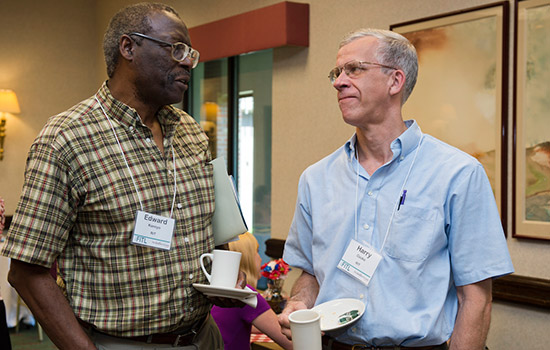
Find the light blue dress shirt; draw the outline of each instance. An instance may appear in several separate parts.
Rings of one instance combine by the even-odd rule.
[[[390,345],[423,346],[440,344],[449,339],[453,330],[458,309],[456,287],[511,273],[513,268],[492,190],[482,165],[473,157],[422,132],[415,121],[406,121],[407,130],[390,145],[394,158],[370,175],[357,162],[355,155],[355,134],[347,143],[332,154],[306,169],[300,179],[295,213],[284,251],[284,261],[315,276],[320,286],[316,305],[335,299],[354,298],[362,300],[367,305],[363,317],[351,326],[328,333],[339,341],[350,344],[363,343],[378,346]],[[355,233],[357,227],[357,242],[367,242],[383,256],[368,286],[338,269],[338,264]],[[404,203],[396,210],[403,188],[407,191]],[[386,241],[382,247],[392,213],[395,211]],[[403,184],[410,167],[411,171],[404,188]],[[412,167],[417,147],[420,147]]]

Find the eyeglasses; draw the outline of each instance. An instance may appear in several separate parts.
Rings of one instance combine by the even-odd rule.
[[[192,64],[192,68],[195,68],[198,64],[200,55],[198,51],[192,48],[186,44],[181,42],[171,43],[158,39],[140,33],[134,32],[127,35],[135,35],[155,42],[164,46],[171,46],[171,54],[173,59],[178,62],[183,62],[188,56]]]
[[[363,61],[352,60],[339,67],[336,67],[330,71],[328,77],[332,84],[340,75],[344,71],[348,77],[353,78],[357,78],[362,72],[367,70],[366,65],[373,65],[381,68],[385,68],[392,69],[396,70],[396,68],[378,63]]]

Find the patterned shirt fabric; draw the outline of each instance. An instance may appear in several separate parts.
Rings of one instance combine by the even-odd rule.
[[[200,254],[214,250],[214,243],[211,228],[211,220],[214,208],[213,172],[206,136],[194,119],[182,111],[171,106],[162,107],[157,114],[164,133],[164,155],[155,144],[152,133],[141,121],[138,112],[113,98],[105,82],[97,94],[49,120],[33,144],[28,155],[24,187],[2,255],[49,268],[57,258],[60,274],[66,284],[67,298],[77,317],[93,325],[100,331],[117,336],[134,336],[168,332],[191,325],[208,313],[211,305],[207,298],[192,287],[192,283],[208,283],[199,265]],[[137,210],[170,217],[174,193],[174,158],[175,161],[177,193],[172,215],[175,224],[171,250],[167,251],[130,244]],[[112,126],[100,107],[98,100],[111,121]]]
[[[458,307],[456,286],[461,286],[512,273],[513,268],[491,186],[482,165],[474,158],[422,132],[415,121],[406,121],[407,130],[391,143],[393,158],[370,175],[359,165],[355,156],[356,134],[335,152],[305,170],[300,180],[295,214],[284,249],[284,260],[291,265],[302,269],[316,277],[321,287],[315,304],[342,298],[360,299],[366,306],[364,315],[357,322],[341,331],[327,332],[339,341],[350,344],[364,343],[376,346],[399,346],[418,347],[440,344],[448,340],[454,328]],[[368,286],[337,267],[352,239],[363,245],[369,245],[383,256]],[[407,196],[401,198],[404,189]]]

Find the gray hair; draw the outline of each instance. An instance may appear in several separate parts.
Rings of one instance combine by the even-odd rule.
[[[404,89],[402,104],[404,104],[410,95],[416,83],[418,71],[418,60],[416,50],[409,40],[400,34],[391,31],[378,29],[364,28],[352,32],[346,35],[339,44],[339,49],[355,40],[368,36],[371,36],[379,39],[380,44],[376,52],[376,57],[378,63],[401,69],[405,74],[406,79]]]
[[[119,41],[121,36],[133,32],[138,32],[144,34],[148,34],[152,28],[149,19],[150,13],[166,11],[173,14],[181,19],[176,11],[171,7],[167,5],[159,3],[146,3],[144,2],[130,5],[119,10],[111,19],[104,36],[103,44],[103,48],[107,70],[108,78],[112,77],[119,58]]]

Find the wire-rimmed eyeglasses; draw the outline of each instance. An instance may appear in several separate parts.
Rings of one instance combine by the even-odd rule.
[[[155,42],[162,45],[171,47],[171,54],[173,59],[178,62],[182,62],[188,57],[192,63],[192,68],[195,68],[198,64],[200,55],[198,51],[192,48],[186,44],[182,42],[171,43],[142,34],[137,32],[133,32],[127,35],[135,35]]]
[[[366,65],[373,65],[382,68],[392,69],[397,70],[397,68],[373,62],[352,60],[344,64],[344,65],[333,68],[329,73],[328,77],[331,83],[333,83],[339,77],[342,72],[345,72],[348,77],[353,78],[357,78],[362,72],[367,70]]]

